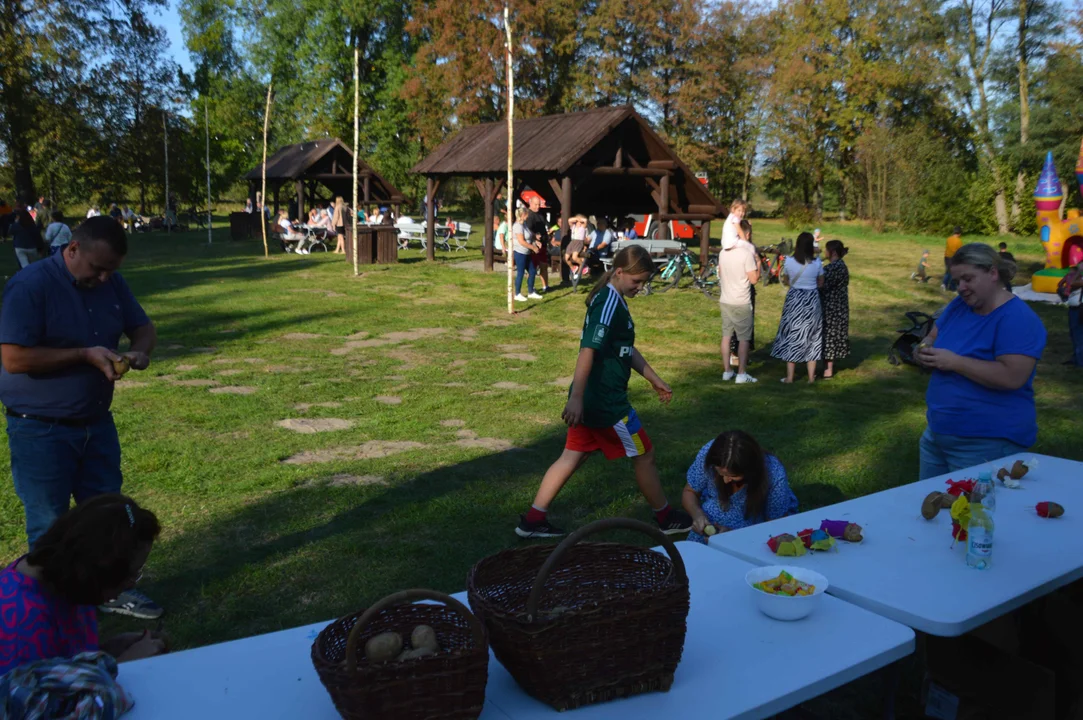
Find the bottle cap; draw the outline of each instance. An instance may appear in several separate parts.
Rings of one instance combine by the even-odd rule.
[[[991,481],[992,475],[990,471],[983,471],[979,473],[978,478],[979,481]]]

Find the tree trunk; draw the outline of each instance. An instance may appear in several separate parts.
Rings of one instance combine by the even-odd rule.
[[[1027,38],[1029,27],[1029,13],[1032,0],[1018,0],[1018,17],[1017,56],[1020,126],[1020,148],[1025,147],[1029,140],[1029,124],[1030,120],[1029,101],[1029,74],[1028,69],[1029,61],[1027,49]],[[1017,173],[1016,186],[1011,211],[1011,219],[1012,227],[1018,229],[1021,210],[1020,202],[1025,192],[1025,175],[1021,167]]]

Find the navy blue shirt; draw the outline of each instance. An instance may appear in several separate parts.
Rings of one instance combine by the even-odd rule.
[[[64,261],[62,252],[20,270],[5,286],[0,314],[0,343],[27,347],[78,348],[98,346],[116,350],[122,333],[128,335],[150,322],[120,274],[115,272],[107,282],[93,289],[78,288]],[[105,413],[110,408],[114,386],[98,368],[82,362],[50,373],[10,373],[0,367],[0,403],[16,412],[55,418],[93,418]]]

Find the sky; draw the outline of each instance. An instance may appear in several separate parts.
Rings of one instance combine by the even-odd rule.
[[[194,69],[191,60],[185,47],[180,17],[177,11],[178,0],[168,0],[168,6],[163,9],[152,9],[152,16],[155,23],[166,30],[170,46],[169,53],[173,60],[186,72],[191,73]]]

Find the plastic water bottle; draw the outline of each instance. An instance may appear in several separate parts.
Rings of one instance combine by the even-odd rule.
[[[978,479],[972,494],[972,502],[980,502],[987,513],[995,513],[996,506],[995,497],[995,485],[992,479],[992,473],[988,471],[984,471],[978,474]]]
[[[970,506],[970,517],[968,531],[966,561],[968,566],[978,569],[987,569],[991,566],[994,534],[994,524],[992,516],[981,502],[972,502]]]

